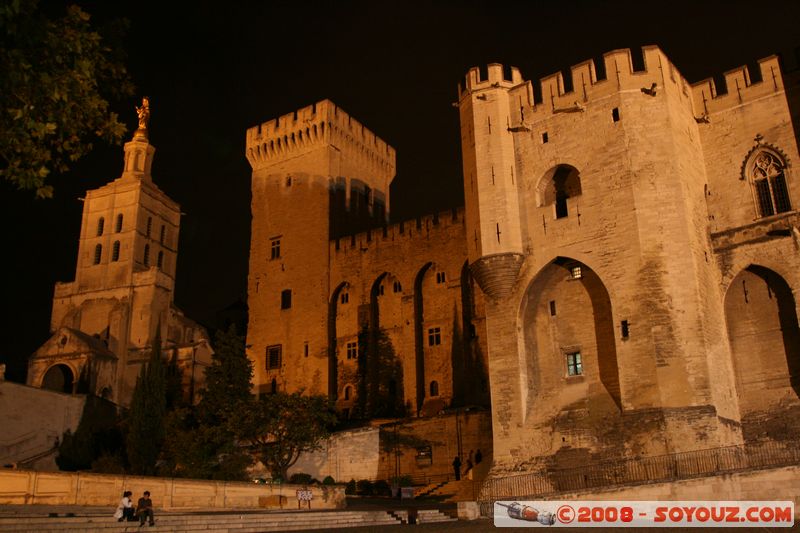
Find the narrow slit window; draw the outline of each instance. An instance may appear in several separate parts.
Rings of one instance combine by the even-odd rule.
[[[164,225],[162,225],[160,231],[160,236],[159,240],[162,245],[164,244],[166,235],[166,226]]]
[[[120,241],[116,241],[113,243],[112,252],[112,262],[116,262],[119,260],[120,254]]]
[[[149,244],[144,245],[143,263],[145,266],[149,266],[149,260],[150,248]]]
[[[160,270],[163,267],[164,253],[163,251],[159,251],[157,257],[157,266]]]
[[[545,132],[543,133],[542,134],[542,143],[545,144],[549,142],[548,132]]]
[[[146,237],[150,237],[151,236],[152,226],[152,217],[148,217],[146,227]]]
[[[102,236],[104,232],[104,217],[100,217],[98,220],[97,229],[97,236]]]
[[[116,220],[116,228],[115,228],[117,233],[121,232],[123,227],[123,214],[118,214]]]
[[[100,264],[102,257],[102,245],[98,243],[95,247],[94,257],[93,260],[93,264],[96,265]]]
[[[612,120],[613,122],[617,122],[620,120],[620,116],[619,109],[617,108],[613,108],[612,111]]]
[[[292,293],[291,289],[286,289],[281,292],[281,309],[283,310],[291,308],[292,304]]]

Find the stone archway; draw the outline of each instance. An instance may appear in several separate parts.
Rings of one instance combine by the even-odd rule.
[[[73,372],[69,366],[64,364],[56,364],[49,368],[43,376],[41,388],[48,390],[65,393],[72,393],[75,385],[75,377]]]
[[[735,373],[745,439],[759,438],[767,435],[785,438],[787,434],[787,420],[781,420],[787,409],[800,410],[800,335],[795,300],[790,287],[783,277],[772,270],[758,265],[751,265],[739,273],[732,281],[725,295],[725,316]],[[792,421],[788,425],[800,433],[800,423]]]
[[[530,284],[523,298],[519,324],[522,329],[528,390],[526,426],[552,433],[552,443],[542,443],[542,452],[570,452],[564,459],[573,465],[590,460],[590,455],[621,446],[621,395],[616,342],[610,296],[600,277],[588,265],[572,259],[560,257],[543,268]]]

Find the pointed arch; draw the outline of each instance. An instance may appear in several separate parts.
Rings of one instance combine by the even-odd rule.
[[[795,299],[791,288],[784,278],[774,270],[757,264],[751,264],[738,273],[729,285],[724,298],[725,319],[735,375],[736,386],[746,439],[749,433],[747,418],[761,419],[785,405],[800,403],[800,330]]]

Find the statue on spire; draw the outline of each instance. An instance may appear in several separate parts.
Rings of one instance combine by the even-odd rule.
[[[142,106],[135,108],[137,113],[138,119],[138,128],[134,135],[140,134],[147,138],[147,129],[150,117],[149,97],[142,97]]]

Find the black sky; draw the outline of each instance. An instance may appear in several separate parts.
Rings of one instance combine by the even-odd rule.
[[[463,198],[457,110],[450,105],[456,98],[456,85],[470,67],[495,62],[518,66],[525,78],[535,80],[611,50],[653,44],[660,46],[691,83],[778,52],[788,57],[800,43],[800,1],[561,1],[302,2],[108,1],[77,1],[97,21],[124,16],[131,22],[124,44],[138,97],[114,106],[131,128],[135,126],[134,106],[143,94],[151,98],[150,142],[157,148],[152,173],[157,185],[181,205],[183,211],[177,277],[176,304],[192,317],[205,323],[219,310],[245,296],[250,216],[249,167],[244,157],[245,129],[327,97],[397,149],[398,172],[392,187],[392,218],[398,220],[462,204]],[[8,378],[22,381],[27,357],[47,338],[54,282],[74,280],[82,204],[76,199],[121,175],[122,147],[99,146],[67,175],[54,177],[55,198],[40,201],[3,183],[0,196],[5,262],[12,267],[3,280],[3,333],[0,337],[0,361],[9,363]]]

